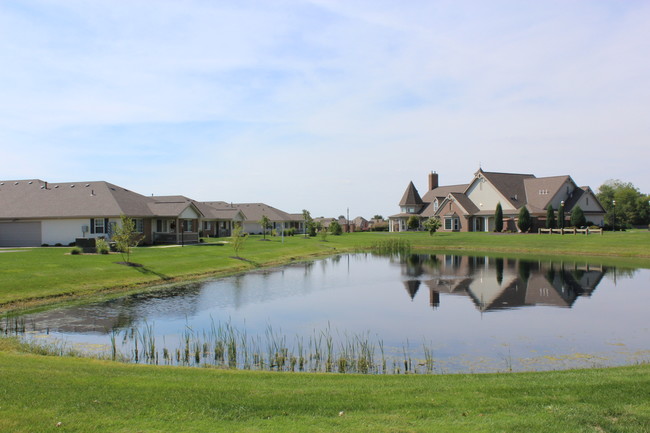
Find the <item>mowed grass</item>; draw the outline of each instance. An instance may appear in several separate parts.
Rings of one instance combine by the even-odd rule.
[[[245,260],[234,258],[234,251],[227,243],[220,246],[220,239],[201,245],[165,248],[141,247],[134,250],[130,261],[140,263],[142,267],[132,267],[116,264],[124,260],[119,254],[103,255],[69,255],[71,248],[42,248],[3,250],[0,254],[0,312],[14,309],[104,293],[120,293],[132,290],[139,290],[148,285],[169,283],[204,277],[224,275],[266,266],[343,252],[364,250],[382,240],[393,238],[407,239],[416,251],[448,251],[464,253],[514,254],[548,258],[560,258],[595,261],[600,263],[633,267],[650,267],[650,231],[631,231],[596,235],[528,235],[481,233],[436,233],[433,237],[426,233],[358,233],[335,236],[308,238],[302,236],[286,237],[283,241],[277,237],[264,241],[258,236],[249,237],[239,255]]]
[[[374,376],[323,374],[278,373],[134,365],[88,359],[35,355],[13,339],[0,338],[0,432],[330,432],[334,431],[363,432],[650,432],[650,365],[642,365],[619,368],[537,373],[431,376]],[[251,236],[241,254],[246,260],[237,259],[229,246],[204,246],[136,249],[131,260],[143,265],[141,269],[114,264],[123,259],[119,256],[66,256],[69,249],[40,248],[19,252],[0,253],[0,301],[7,311],[30,299],[48,303],[62,298],[143,289],[143,285],[244,271],[251,268],[339,252],[363,250],[378,241],[395,237],[408,239],[417,251],[458,251],[463,253],[518,254],[533,257],[550,257],[631,266],[650,267],[650,234],[641,231],[590,236],[558,236],[469,234],[379,233],[357,234],[306,239],[300,237],[263,241]]]
[[[39,356],[21,352],[13,340],[0,340],[0,432],[331,432],[335,431],[358,432],[642,432],[650,431],[650,365],[620,368],[538,373],[430,376],[374,376],[323,374],[245,372],[192,368],[131,365],[76,358]]]

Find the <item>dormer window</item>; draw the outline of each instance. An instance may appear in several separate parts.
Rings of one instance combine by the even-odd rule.
[[[434,211],[437,211],[439,206],[439,203],[437,199],[433,202],[433,205]]]

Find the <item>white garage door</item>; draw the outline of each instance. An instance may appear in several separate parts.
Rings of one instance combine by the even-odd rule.
[[[41,246],[41,222],[12,222],[10,223],[0,223],[0,247],[34,246]]]

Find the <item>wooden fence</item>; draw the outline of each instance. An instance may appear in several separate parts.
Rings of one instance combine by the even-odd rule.
[[[558,234],[562,235],[567,234],[572,234],[574,235],[579,234],[583,234],[587,235],[592,234],[598,234],[603,235],[603,228],[586,228],[582,229],[574,228],[552,229],[543,228],[539,228],[538,231],[539,234]]]

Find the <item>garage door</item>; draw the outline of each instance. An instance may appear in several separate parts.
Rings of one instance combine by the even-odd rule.
[[[0,247],[33,246],[41,246],[41,222],[12,222],[10,223],[0,223]]]

